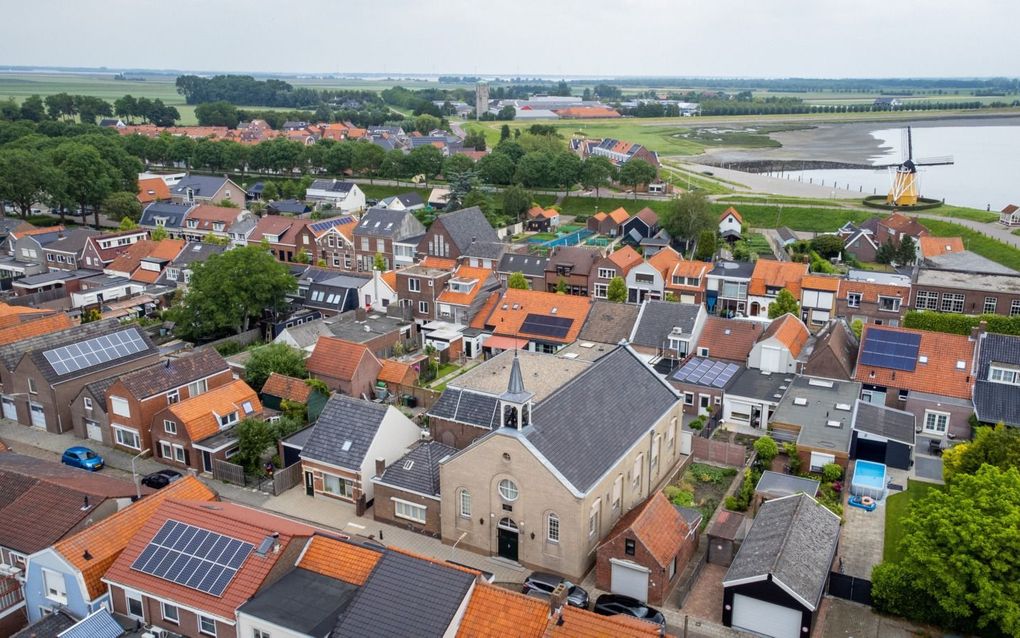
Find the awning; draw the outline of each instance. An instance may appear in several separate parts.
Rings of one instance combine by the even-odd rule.
[[[529,343],[529,339],[523,339],[497,335],[493,335],[484,341],[483,347],[495,350],[525,349]]]

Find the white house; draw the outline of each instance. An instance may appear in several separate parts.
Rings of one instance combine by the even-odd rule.
[[[752,348],[748,356],[748,367],[771,373],[797,373],[798,358],[804,350],[810,336],[808,329],[797,317],[788,313],[772,322]]]
[[[397,301],[396,282],[395,271],[381,272],[373,269],[371,278],[359,288],[359,299],[363,307],[371,306],[377,308],[384,308]]]
[[[419,210],[425,208],[425,203],[421,196],[418,192],[410,192],[399,195],[394,195],[380,200],[376,207],[383,208],[390,210]]]
[[[743,220],[739,212],[734,207],[729,207],[721,214],[719,222],[719,234],[725,238],[732,237],[739,238],[741,235],[741,229]]]
[[[305,197],[307,201],[314,202],[318,205],[329,204],[344,213],[350,213],[365,210],[366,200],[364,193],[357,184],[334,179],[317,179],[307,188]]]
[[[1020,225],[1020,206],[1009,204],[1000,211],[1000,223],[1001,223],[1007,226],[1015,226]]]

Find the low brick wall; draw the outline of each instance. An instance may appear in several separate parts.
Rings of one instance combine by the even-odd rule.
[[[698,437],[694,437],[692,441],[692,455],[697,460],[738,467],[744,467],[747,456],[747,448],[743,445]]]

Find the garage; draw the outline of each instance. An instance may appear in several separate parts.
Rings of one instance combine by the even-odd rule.
[[[757,633],[774,638],[799,638],[802,614],[799,610],[788,608],[745,595],[735,594],[733,604],[731,627]]]
[[[2,404],[2,410],[3,418],[15,421],[18,419],[15,401],[4,395],[0,401]]]
[[[915,443],[915,416],[911,413],[865,402],[858,401],[855,408],[850,454],[850,458],[876,462],[900,469],[909,469],[912,463],[913,450]]]
[[[612,572],[611,589],[612,593],[629,596],[643,602],[647,602],[648,590],[649,570],[637,563],[616,559],[611,559]]]

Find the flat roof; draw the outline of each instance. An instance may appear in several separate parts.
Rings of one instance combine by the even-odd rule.
[[[934,286],[967,290],[975,290],[1013,294],[1020,294],[1020,275],[992,274],[964,271],[935,270],[923,268],[918,271],[916,286]]]
[[[770,497],[779,497],[802,493],[807,494],[812,497],[816,495],[820,486],[820,481],[813,479],[766,470],[762,474],[754,491]]]
[[[797,426],[801,429],[797,441],[798,445],[843,452],[848,452],[852,435],[853,408],[861,390],[861,384],[856,382],[832,380],[801,376],[796,378],[770,419],[772,423],[779,423]]]
[[[850,269],[846,275],[846,279],[852,281],[856,281],[904,286],[910,286],[911,282],[911,277],[900,274]]]
[[[348,607],[360,588],[352,584],[298,567],[264,590],[239,608],[240,612],[299,633],[316,636],[329,635],[334,627],[338,618]]]
[[[351,320],[343,321],[325,322],[333,336],[354,343],[362,343],[384,334],[388,334],[410,324],[408,322],[398,318],[373,313],[362,321]]]
[[[755,399],[772,403],[778,403],[786,392],[796,376],[792,373],[781,374],[777,373],[764,373],[758,369],[745,368],[738,374],[725,394],[734,396]]]
[[[568,359],[556,355],[525,351],[518,351],[520,365],[525,389],[534,394],[533,401],[537,403],[574,378],[590,366],[590,362],[577,359]],[[501,394],[507,390],[510,373],[515,351],[507,350],[449,382],[448,387],[464,389],[495,396]]]

